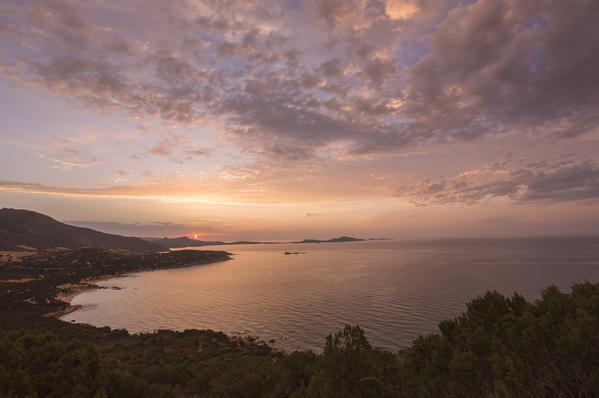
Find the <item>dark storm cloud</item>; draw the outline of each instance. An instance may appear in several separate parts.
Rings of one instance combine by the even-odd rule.
[[[457,140],[470,141],[494,134],[516,133],[539,134],[555,140],[573,138],[595,129],[599,120],[599,2],[588,0],[572,3],[559,0],[543,0],[534,2],[486,0],[459,6],[453,2],[425,1],[397,3],[407,9],[389,7],[384,1],[355,2],[320,0],[287,9],[277,2],[246,3],[242,2],[165,3],[148,1],[142,9],[129,2],[56,2],[5,2],[0,5],[1,66],[8,76],[25,84],[33,84],[96,109],[124,112],[137,117],[159,117],[168,122],[201,126],[207,121],[218,120],[227,130],[229,139],[246,151],[289,160],[310,158],[329,145],[339,145],[349,155],[401,152],[412,146]],[[432,32],[424,40],[421,32]]]

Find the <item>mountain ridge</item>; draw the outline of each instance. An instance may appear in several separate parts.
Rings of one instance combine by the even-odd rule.
[[[137,252],[148,252],[164,250],[161,246],[136,237],[126,237],[119,235],[105,233],[88,228],[72,226],[58,221],[46,215],[31,210],[7,208],[1,208],[0,213],[0,250],[9,250],[22,251],[24,245],[37,249],[48,249],[60,247],[70,249],[76,249],[86,247],[100,247]]]

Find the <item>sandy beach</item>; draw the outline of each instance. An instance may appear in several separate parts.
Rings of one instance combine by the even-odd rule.
[[[112,274],[110,275],[105,275],[94,278],[86,278],[77,283],[70,283],[59,285],[56,287],[59,292],[54,296],[55,299],[66,303],[67,305],[65,309],[45,314],[44,316],[48,317],[52,316],[60,319],[63,316],[80,308],[82,306],[72,304],[73,299],[80,294],[89,291],[102,288],[96,283],[122,276],[122,274]]]

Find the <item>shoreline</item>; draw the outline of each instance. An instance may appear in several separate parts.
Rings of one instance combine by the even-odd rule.
[[[56,286],[56,290],[64,290],[58,292],[53,298],[57,301],[64,302],[67,306],[63,309],[45,314],[42,316],[49,317],[54,317],[62,321],[60,318],[83,307],[80,305],[73,305],[72,302],[75,297],[88,291],[103,289],[103,287],[97,285],[97,283],[123,276],[125,274],[119,273],[106,275],[96,277],[91,277],[83,279],[77,283],[69,283]]]
[[[185,264],[169,268],[158,268],[133,270],[104,275],[96,277],[88,277],[83,279],[76,283],[68,283],[56,286],[56,290],[67,290],[57,292],[53,297],[54,300],[62,302],[66,304],[66,308],[44,314],[43,317],[54,317],[64,322],[61,318],[66,315],[83,307],[80,305],[73,305],[72,302],[75,297],[85,292],[95,290],[104,289],[104,287],[98,286],[97,283],[120,277],[124,277],[139,272],[150,272],[168,269],[178,269],[217,263],[230,260],[230,258],[209,262],[197,264]],[[229,255],[231,253],[224,252]]]
[[[137,272],[151,272],[164,269],[159,268],[157,269],[148,269],[122,273],[118,273],[94,277],[85,278],[77,283],[69,283],[56,286],[57,290],[65,290],[56,294],[53,298],[66,304],[66,308],[45,314],[44,317],[54,317],[63,322],[68,323],[72,323],[61,319],[62,317],[84,307],[81,305],[76,305],[72,304],[73,299],[79,295],[86,292],[96,290],[105,289],[108,287],[98,286],[97,283],[120,277],[126,277]],[[270,342],[260,340],[260,336],[244,335],[231,335],[221,331],[226,337],[229,342],[238,345],[264,344],[269,346],[276,353],[288,353],[287,350],[270,346]],[[213,263],[195,264],[190,264],[168,269],[178,269],[196,266],[216,263],[228,260],[220,260]],[[145,334],[143,332],[132,334]]]

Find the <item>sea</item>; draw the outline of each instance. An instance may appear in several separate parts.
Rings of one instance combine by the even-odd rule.
[[[204,247],[199,249],[225,250],[233,254],[232,260],[184,268],[134,273],[98,283],[105,288],[85,292],[75,297],[72,303],[82,308],[63,316],[65,321],[127,329],[131,333],[149,332],[160,330],[211,329],[235,336],[251,337],[282,350],[322,350],[327,335],[340,330],[347,324],[360,326],[373,346],[395,351],[407,347],[417,336],[437,332],[440,320],[455,318],[466,310],[469,300],[492,289],[508,296],[516,292],[531,300],[539,299],[545,286],[555,285],[567,293],[575,282],[599,282],[599,237],[572,238],[477,239],[414,241],[386,240],[334,243],[241,245]]]

